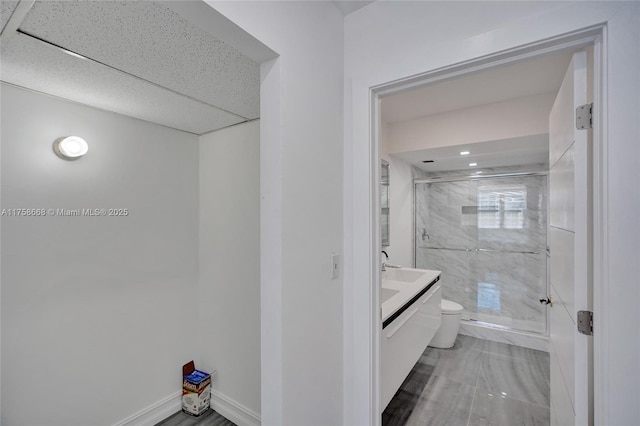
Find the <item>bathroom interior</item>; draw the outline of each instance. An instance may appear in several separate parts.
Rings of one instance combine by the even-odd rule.
[[[551,385],[549,342],[551,320],[548,306],[551,302],[549,232],[554,232],[549,219],[550,132],[549,117],[575,51],[569,49],[405,90],[382,98],[380,108],[380,213],[382,253],[381,294],[383,322],[381,350],[383,425],[424,424],[522,424],[550,424],[550,387],[557,386],[558,376]],[[425,286],[418,301],[400,299],[403,279],[397,271],[425,271]],[[388,349],[394,340],[402,340],[402,328],[415,328],[405,332],[407,340],[421,341],[409,350]],[[442,300],[440,318],[424,309],[431,299]]]

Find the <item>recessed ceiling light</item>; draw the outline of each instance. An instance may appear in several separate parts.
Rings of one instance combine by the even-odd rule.
[[[60,138],[54,142],[54,152],[61,158],[68,160],[76,160],[86,154],[88,150],[88,144],[83,138],[76,136],[70,136],[66,137]]]
[[[477,163],[469,163],[469,166],[472,167],[477,166]]]
[[[475,174],[481,174],[484,172],[482,171],[476,171]]]
[[[462,151],[461,150],[460,155],[468,155],[471,153],[468,151]]]

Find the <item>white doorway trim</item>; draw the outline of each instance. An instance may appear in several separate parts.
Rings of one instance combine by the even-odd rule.
[[[370,268],[366,272],[369,277],[369,307],[370,329],[368,345],[369,349],[369,410],[372,426],[381,424],[379,391],[380,385],[380,353],[379,349],[380,333],[379,300],[380,276],[380,248],[379,187],[377,183],[379,179],[380,145],[379,139],[380,117],[380,99],[385,96],[407,90],[420,85],[428,84],[562,50],[594,45],[594,100],[593,161],[593,220],[594,256],[593,263],[594,308],[596,315],[602,314],[598,322],[601,330],[606,330],[606,305],[607,283],[605,278],[608,274],[607,249],[605,244],[607,233],[606,213],[607,209],[606,131],[606,69],[603,65],[606,58],[606,26],[602,24],[578,30],[565,35],[543,40],[459,63],[453,64],[416,75],[367,88],[370,100],[369,133],[370,146],[369,187],[371,191],[369,240],[371,245],[368,257]],[[607,335],[595,332],[594,337],[594,390],[595,424],[603,424],[607,416],[603,397],[605,390]],[[353,82],[352,95],[365,89]],[[354,273],[358,273],[358,265],[354,264]],[[359,255],[353,253],[355,264]],[[353,297],[359,297],[355,288]],[[353,355],[357,355],[357,346]]]

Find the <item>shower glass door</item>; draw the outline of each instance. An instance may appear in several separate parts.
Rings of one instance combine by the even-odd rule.
[[[464,307],[463,319],[527,332],[547,334],[546,310],[538,301],[547,295],[546,251],[547,227],[547,178],[543,175],[522,175],[465,180],[439,181],[415,181],[415,263],[417,268],[442,270],[443,298],[459,303]]]

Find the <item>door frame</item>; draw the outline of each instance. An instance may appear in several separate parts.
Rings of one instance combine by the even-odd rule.
[[[593,382],[594,424],[603,424],[608,415],[605,410],[604,397],[607,391],[604,379],[608,374],[606,349],[608,345],[608,338],[605,333],[599,333],[607,319],[606,305],[608,252],[604,244],[607,239],[607,229],[606,214],[608,205],[607,186],[607,139],[606,135],[607,111],[607,70],[604,65],[606,61],[607,39],[606,24],[600,24],[571,32],[564,35],[520,46],[504,51],[494,53],[467,61],[453,64],[401,79],[369,87],[370,110],[369,115],[369,139],[372,201],[370,205],[370,278],[370,343],[370,404],[372,424],[376,426],[381,425],[380,387],[381,367],[380,352],[381,320],[379,316],[380,284],[380,224],[379,211],[380,197],[379,180],[381,111],[380,102],[383,97],[421,86],[504,65],[564,50],[590,46],[594,46],[593,71],[593,103],[592,193],[593,279],[593,310],[596,315],[598,326],[594,328],[593,343]]]

